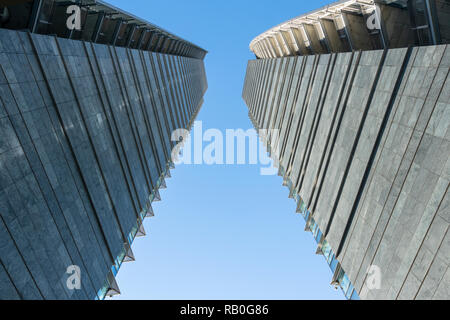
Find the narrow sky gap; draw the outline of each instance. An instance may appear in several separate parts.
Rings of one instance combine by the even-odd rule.
[[[315,255],[316,245],[310,233],[304,232],[304,220],[295,213],[296,203],[288,197],[288,189],[282,186],[282,179],[277,176],[260,176],[260,165],[205,166],[193,165],[178,165],[167,182],[168,189],[161,191],[162,201],[154,204],[156,217],[145,221],[147,236],[136,240],[132,247],[137,261],[122,265],[117,280],[123,294],[113,299],[344,299],[342,293],[329,286],[332,274],[322,256]],[[163,27],[209,51],[205,61],[209,86],[202,109],[196,120],[203,122],[204,131],[210,128],[221,129],[225,135],[225,129],[252,128],[247,109],[241,97],[247,61],[254,58],[248,47],[251,40],[260,33],[283,21],[326,4],[328,1],[288,1],[282,6],[271,1],[231,1],[223,2],[200,0],[189,2],[170,2],[109,0],[109,3]]]

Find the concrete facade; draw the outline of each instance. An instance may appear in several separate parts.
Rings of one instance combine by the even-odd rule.
[[[123,262],[135,260],[130,247],[134,238],[145,234],[142,225],[143,218],[153,215],[151,203],[160,200],[158,189],[165,187],[164,178],[170,176],[172,143],[171,132],[179,128],[190,128],[202,104],[207,85],[203,59],[185,56],[179,56],[10,30],[0,29],[0,299],[103,299],[106,295],[120,292],[114,278]],[[81,290],[70,290],[67,285],[68,276],[67,268],[73,265],[80,267]]]
[[[312,232],[318,244],[318,253],[324,255],[334,274],[332,284],[341,287],[348,299],[450,299],[450,213],[448,188],[450,179],[450,47],[445,45],[419,47],[249,60],[243,93],[243,97],[249,109],[249,115],[256,129],[279,129],[279,137],[268,135],[260,136],[279,167],[279,172],[298,204],[298,210],[305,218],[308,230]],[[374,280],[372,269],[380,272]]]

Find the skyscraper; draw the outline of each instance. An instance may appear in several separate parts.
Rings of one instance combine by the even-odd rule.
[[[450,197],[448,191],[450,176],[450,63],[449,2],[439,0],[389,1],[347,1],[339,1],[281,24],[260,35],[251,42],[250,47],[258,59],[249,61],[243,93],[253,125],[262,132],[261,137],[279,168],[279,173],[290,190],[290,195],[298,204],[297,211],[306,219],[306,230],[311,231],[318,245],[317,253],[324,256],[333,273],[332,284],[342,289],[348,299],[448,299],[450,286]]]
[[[165,178],[170,176],[173,131],[180,128],[190,128],[202,104],[207,85],[203,61],[206,51],[148,22],[98,0],[75,1],[41,0],[27,1],[0,2],[0,283],[0,299],[100,299],[120,292],[114,279],[123,262],[134,260],[131,246],[135,237],[146,235],[142,223],[145,218],[153,215],[151,202],[160,200],[159,189],[165,187]]]

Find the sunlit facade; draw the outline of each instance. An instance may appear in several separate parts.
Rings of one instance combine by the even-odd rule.
[[[450,54],[448,29],[450,6],[448,1],[431,0],[397,1],[339,1],[281,24],[257,36],[249,46],[257,58],[248,62],[243,94],[254,127],[262,132],[278,131],[279,135],[267,134],[260,137],[277,166],[291,197],[298,203],[297,212],[305,218],[307,231],[311,231],[318,245],[317,253],[324,256],[333,273],[331,284],[341,288],[347,299],[450,299],[450,259],[449,209],[450,151]]]

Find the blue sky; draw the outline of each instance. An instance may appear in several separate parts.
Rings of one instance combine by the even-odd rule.
[[[322,256],[315,255],[316,245],[311,234],[304,232],[304,222],[301,216],[295,214],[295,202],[288,198],[288,189],[283,186],[279,176],[261,176],[259,165],[224,165],[220,166],[180,165],[172,172],[172,178],[167,181],[168,189],[161,191],[162,201],[154,205],[156,217],[145,220],[146,237],[137,239],[132,247],[137,260],[123,265],[117,279],[122,294],[118,299],[343,299],[343,294],[330,286],[332,274]],[[306,1],[230,0],[226,1],[196,0],[188,1],[108,0],[112,4],[147,20],[210,51],[205,61],[209,87],[203,107],[197,119],[202,121],[204,130],[211,128],[224,129],[252,128],[247,109],[241,97],[247,61],[255,57],[247,47],[254,37],[273,26],[303,13],[325,5],[330,1]]]

